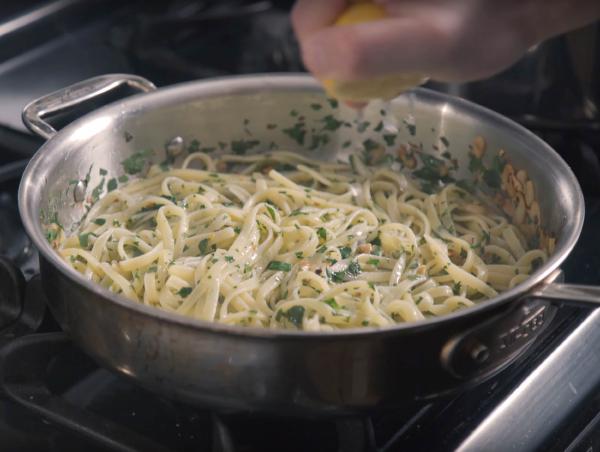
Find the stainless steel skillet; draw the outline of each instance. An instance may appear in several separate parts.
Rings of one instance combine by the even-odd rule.
[[[190,402],[228,408],[310,413],[339,413],[380,407],[409,399],[431,397],[465,387],[504,367],[530,345],[555,315],[554,299],[596,305],[600,299],[599,288],[551,284],[559,267],[577,241],[584,219],[583,197],[575,176],[558,154],[536,136],[506,118],[471,103],[423,89],[392,101],[393,117],[404,118],[412,111],[416,124],[399,122],[401,133],[392,141],[379,126],[386,114],[379,105],[370,106],[358,124],[354,123],[355,113],[325,98],[317,82],[305,75],[257,75],[192,82],[156,90],[151,83],[137,76],[114,74],[91,79],[36,100],[26,107],[23,116],[26,126],[48,140],[32,159],[24,174],[19,192],[19,207],[26,230],[40,251],[42,278],[52,312],[75,341],[103,365],[125,375],[158,392]],[[55,253],[46,239],[46,226],[56,220],[68,230],[85,214],[86,204],[100,185],[103,191],[109,182],[123,174],[122,161],[140,150],[155,149],[155,161],[163,160],[167,148],[172,155],[193,149],[263,152],[278,146],[328,159],[346,158],[356,143],[373,142],[389,144],[391,153],[402,143],[410,143],[429,152],[448,151],[459,163],[453,177],[469,179],[470,144],[476,136],[485,136],[488,149],[482,163],[491,167],[495,153],[502,148],[515,171],[522,169],[535,188],[543,229],[556,238],[554,254],[527,281],[491,300],[447,316],[381,330],[368,328],[324,334],[231,327],[189,319],[127,300],[82,278]],[[72,107],[125,84],[144,92],[93,111],[56,132],[43,118]]]

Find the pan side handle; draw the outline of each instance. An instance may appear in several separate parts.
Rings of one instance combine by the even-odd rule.
[[[464,379],[478,378],[496,370],[513,361],[543,332],[554,317],[558,307],[562,305],[587,308],[600,308],[600,286],[592,286],[560,283],[560,270],[556,270],[547,278],[545,282],[534,290],[525,294],[508,310],[457,335],[446,344],[441,354],[442,363],[456,377]]]
[[[56,129],[43,119],[53,114],[60,113],[112,91],[124,85],[141,92],[149,92],[156,89],[155,85],[143,77],[127,74],[108,74],[88,79],[58,90],[35,100],[26,105],[22,113],[22,120],[29,130],[47,140],[56,134]]]
[[[530,297],[549,301],[555,304],[564,304],[572,306],[588,308],[596,308],[600,307],[600,286],[580,285],[575,284],[551,283],[538,289],[529,295]]]

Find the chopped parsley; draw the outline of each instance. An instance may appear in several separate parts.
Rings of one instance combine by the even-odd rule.
[[[485,168],[482,162],[482,159],[477,157],[471,153],[468,154],[469,159],[469,163],[468,168],[471,173],[477,173],[482,171],[486,169]]]
[[[482,233],[482,237],[480,241],[478,243],[471,245],[471,248],[474,249],[481,248],[490,243],[490,235],[488,231],[483,230]]]
[[[146,150],[142,151],[139,151],[131,155],[130,157],[123,161],[121,163],[126,173],[132,175],[142,172],[146,163],[148,158],[152,156],[155,153],[151,150]]]
[[[228,255],[227,254],[224,258],[226,262],[231,263],[235,260],[234,259],[233,256]]]
[[[54,242],[58,237],[59,232],[57,231],[59,230],[52,229],[48,229],[45,234],[46,236],[47,241],[50,243]]]
[[[322,134],[314,134],[312,137],[312,142],[309,148],[310,151],[315,150],[325,145],[329,142],[329,135],[328,135],[324,133]]]
[[[322,301],[333,309],[336,310],[340,309],[340,307],[336,302],[334,298],[329,298]]]
[[[94,203],[99,200],[100,196],[102,193],[104,189],[105,178],[102,178],[99,184],[93,189],[91,197],[92,197],[92,202]]]
[[[302,259],[303,257],[303,252],[299,251],[300,252],[296,252],[295,255],[298,259]]]
[[[206,237],[205,239],[202,239],[199,243],[199,250],[201,255],[206,255],[208,250],[208,245],[209,241]]]
[[[383,138],[387,146],[394,146],[395,142],[397,136],[394,134],[385,134],[384,133]]]
[[[350,256],[352,251],[350,247],[341,247],[339,249],[342,259],[345,259]]]
[[[300,145],[304,145],[305,138],[306,132],[305,123],[299,122],[293,126],[289,128],[283,129],[283,132]]]
[[[176,293],[183,298],[185,298],[190,295],[193,289],[190,287],[183,287]]]
[[[287,272],[291,271],[292,265],[288,263],[279,261],[272,261],[268,264],[267,268],[268,270],[281,271]]]
[[[106,222],[106,220],[102,218],[98,218],[94,220],[93,219],[93,223],[100,226],[104,225]]]
[[[333,115],[326,115],[321,121],[325,123],[323,127],[324,130],[332,131],[336,131],[338,129],[343,125],[343,121],[340,121],[336,119]]]
[[[404,123],[411,136],[415,136],[416,134],[416,125],[405,120],[404,119]]]
[[[364,149],[364,159],[367,164],[373,163],[372,160],[372,151],[381,147],[380,146],[379,144],[370,138],[362,142]]]
[[[303,306],[294,306],[285,311],[281,310],[277,312],[276,318],[277,322],[281,320],[281,318],[285,318],[299,329],[302,325],[303,317],[304,317],[305,309]]]
[[[114,190],[118,187],[117,179],[116,178],[112,178],[108,181],[107,186],[108,193]]]
[[[151,211],[159,209],[161,206],[162,208],[162,204],[160,204],[152,203],[140,209],[139,213],[142,213]]]
[[[199,140],[195,139],[193,139],[188,146],[188,150],[187,148],[188,153],[193,153],[198,152],[200,145],[200,144]]]
[[[369,259],[368,261],[367,259],[367,264],[372,266],[377,267],[379,266],[380,262],[378,259]]]
[[[347,268],[341,271],[335,272],[329,272],[329,274],[331,281],[338,283],[349,281],[357,276],[361,273],[361,268],[357,261],[352,261],[347,267]]]
[[[489,187],[494,188],[500,188],[501,184],[501,175],[503,171],[505,165],[505,161],[499,156],[495,156],[495,158],[493,159],[491,167],[485,170],[483,174],[483,180]]]
[[[453,293],[456,295],[458,295],[460,293],[461,289],[461,281],[457,282],[452,286]]]
[[[326,228],[320,227],[317,230],[317,234],[321,239],[326,240],[327,237],[327,233],[325,229]]]
[[[269,215],[273,221],[276,221],[275,211],[274,210],[270,205],[266,204],[267,212],[268,210]]]
[[[91,235],[95,237],[97,237],[97,235],[92,232],[87,232],[89,233],[83,233],[78,236],[80,246],[83,248],[87,249],[90,243],[89,242],[89,236]]]
[[[442,160],[427,154],[420,154],[423,165],[421,168],[413,172],[413,175],[425,181],[434,186],[440,182],[448,183],[453,181],[453,178],[444,174],[443,170],[446,164]]]
[[[259,140],[233,140],[231,143],[231,149],[234,154],[242,155],[246,153],[246,152],[259,144]]]

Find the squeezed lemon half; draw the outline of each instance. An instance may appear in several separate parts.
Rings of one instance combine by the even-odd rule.
[[[329,79],[325,79],[321,82],[328,95],[341,100],[359,102],[366,102],[373,99],[381,99],[388,100],[407,90],[424,83],[428,77],[416,74],[394,74],[369,79],[348,81]],[[384,8],[369,1],[359,1],[352,4],[339,16],[334,25],[339,26],[350,25],[383,19],[388,16]]]

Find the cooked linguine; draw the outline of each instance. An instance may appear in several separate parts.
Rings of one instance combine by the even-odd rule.
[[[428,194],[404,174],[382,167],[365,166],[357,157],[350,164],[316,161],[288,151],[248,156],[225,155],[215,160],[203,152],[188,155],[181,168],[152,167],[147,177],[134,180],[114,189],[93,205],[76,234],[59,238],[58,248],[63,257],[85,277],[132,300],[194,318],[230,324],[321,331],[368,326],[381,327],[448,314],[494,296],[521,282],[548,257],[542,249],[530,249],[520,231],[496,210],[489,199],[449,183],[434,194]]]

